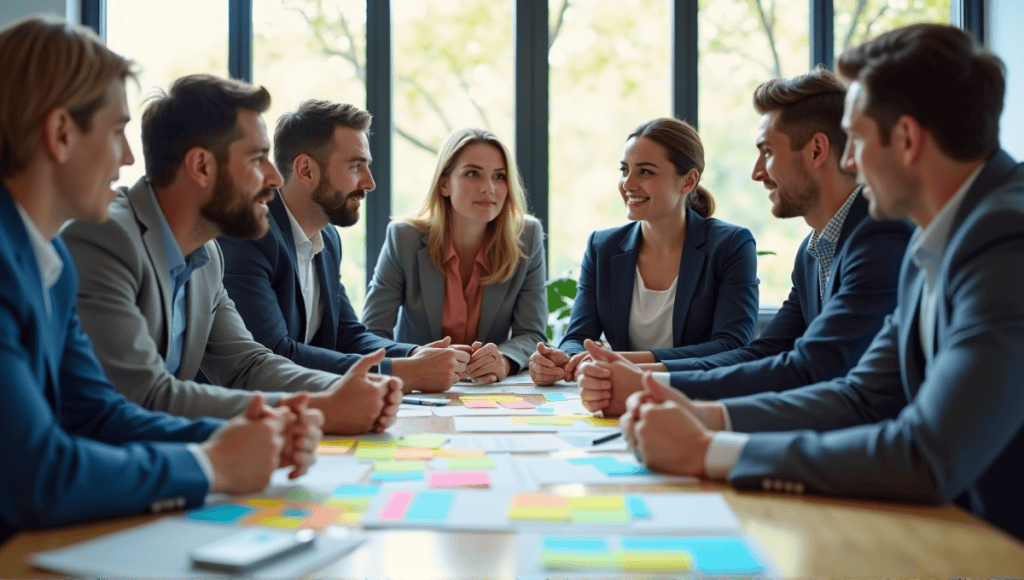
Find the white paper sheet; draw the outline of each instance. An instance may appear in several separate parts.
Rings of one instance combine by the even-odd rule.
[[[457,449],[484,449],[487,453],[504,452],[521,452],[519,453],[561,451],[570,449],[573,447],[558,436],[549,434],[492,435],[469,435],[457,434],[452,436],[442,447]]]

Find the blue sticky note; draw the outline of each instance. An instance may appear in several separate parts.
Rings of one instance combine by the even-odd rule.
[[[587,464],[592,465],[606,475],[611,476],[636,475],[642,475],[651,473],[647,469],[642,466],[634,464],[624,463],[614,457],[608,456],[598,456],[594,457],[574,458],[567,459],[569,462],[576,465]]]
[[[309,516],[311,512],[308,510],[293,508],[281,512],[280,516],[284,517],[304,519]]]
[[[406,472],[374,472],[372,475],[372,481],[399,481],[422,480],[425,474],[421,471],[408,471]]]
[[[206,521],[228,523],[233,522],[257,510],[256,509],[239,505],[219,505],[206,508],[202,508],[189,512],[186,516],[192,519]]]
[[[555,410],[553,408],[547,407],[536,407],[535,410],[536,411],[540,413],[549,414],[554,414]]]
[[[447,517],[455,498],[454,492],[423,492],[416,495],[408,509],[404,518],[405,521],[429,521],[436,522],[443,521]]]
[[[361,497],[374,496],[379,492],[379,487],[371,485],[345,485],[337,488],[331,493],[332,497]]]
[[[622,542],[623,548],[628,550],[649,551],[683,550],[689,552],[693,558],[699,571],[705,574],[727,575],[734,574],[759,574],[765,571],[764,565],[760,563],[750,550],[744,539],[737,537],[678,537],[674,538],[638,537],[623,537]]]
[[[652,515],[645,500],[641,497],[637,496],[626,496],[626,503],[633,519],[648,519],[652,517]]]
[[[608,551],[608,544],[606,539],[598,536],[548,536],[543,538],[543,550],[548,551],[571,551],[594,552],[604,553]]]
[[[561,393],[545,393],[544,396],[549,401],[563,401],[567,400],[565,394]]]

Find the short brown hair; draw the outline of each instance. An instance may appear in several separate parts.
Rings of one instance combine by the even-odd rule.
[[[684,176],[692,169],[696,169],[701,177],[705,167],[703,144],[695,128],[685,121],[673,118],[657,118],[639,125],[627,138],[648,138],[665,148],[668,158],[679,176]],[[715,204],[710,192],[700,185],[698,176],[698,184],[686,196],[685,205],[703,217],[710,217],[714,212]]]
[[[159,94],[147,105],[142,118],[142,141],[147,176],[154,186],[161,187],[171,184],[189,149],[197,146],[212,151],[219,162],[226,162],[228,146],[242,136],[237,121],[238,108],[263,113],[270,107],[270,94],[264,87],[256,87],[240,81],[204,74],[195,74],[179,78],[172,84],[169,92]]]
[[[760,85],[754,92],[753,103],[758,113],[763,115],[773,111],[779,111],[775,127],[789,138],[792,150],[798,150],[804,147],[816,133],[822,133],[828,138],[837,160],[842,156],[847,137],[841,126],[844,106],[845,88],[835,75],[820,67],[808,73],[787,79],[772,79]]]
[[[135,78],[134,65],[132,61],[109,50],[91,30],[54,17],[29,17],[7,27],[0,34],[0,109],[0,177],[12,177],[23,171],[36,153],[40,144],[39,128],[52,110],[59,107],[66,108],[77,125],[85,132],[91,129],[94,113],[105,105],[107,92],[114,81]]]
[[[372,117],[370,113],[351,104],[314,99],[310,99],[302,102],[296,111],[285,113],[277,122],[274,138],[274,162],[285,181],[290,177],[295,158],[304,153],[311,156],[323,169],[330,151],[336,126],[342,126],[364,132],[368,132]]]
[[[844,52],[837,61],[837,69],[845,78],[862,83],[865,90],[865,113],[878,123],[883,146],[889,144],[892,129],[900,117],[909,115],[934,136],[939,147],[954,159],[967,160],[988,157],[999,148],[999,120],[1002,112],[1005,90],[1005,75],[1002,60],[982,47],[968,32],[948,25],[921,23],[895,29]]]

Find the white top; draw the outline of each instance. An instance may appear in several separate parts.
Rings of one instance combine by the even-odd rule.
[[[637,265],[629,321],[629,342],[631,351],[648,351],[656,349],[673,347],[672,331],[674,307],[678,279],[678,275],[667,290],[660,291],[648,289],[645,285]]]
[[[312,238],[306,238],[303,230],[288,208],[287,203],[283,203],[291,225],[296,251],[295,257],[300,288],[303,298],[307,323],[304,343],[309,344],[315,335],[322,321],[323,311],[319,279],[316,273],[313,261],[316,255],[322,251],[324,246],[322,234],[319,230]]]

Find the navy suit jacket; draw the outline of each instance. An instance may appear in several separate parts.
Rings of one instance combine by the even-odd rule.
[[[900,264],[912,231],[912,225],[904,221],[877,222],[868,215],[868,202],[858,191],[845,220],[838,239],[824,296],[819,295],[818,261],[806,252],[810,236],[804,240],[795,259],[791,293],[773,319],[749,346],[707,357],[664,362],[671,373],[671,385],[693,398],[716,399],[768,391],[782,391],[845,375],[858,361],[895,307]]]
[[[206,420],[191,421],[142,409],[115,392],[94,355],[88,338],[82,331],[75,310],[77,282],[71,256],[59,238],[52,242],[65,266],[60,277],[49,293],[51,312],[47,315],[40,273],[26,228],[7,189],[0,183],[0,370],[3,374],[3,403],[0,407],[0,434],[4,442],[4,452],[0,458],[0,542],[19,529],[140,512],[157,500],[183,498],[188,505],[202,504],[209,485],[195,458],[181,442],[204,441],[220,423]]]
[[[359,320],[346,294],[339,272],[342,254],[340,237],[332,225],[321,230],[324,248],[313,260],[319,281],[323,315],[320,327],[309,345],[304,343],[306,332],[306,315],[296,264],[296,251],[292,227],[279,192],[269,204],[269,233],[259,240],[240,240],[222,236],[217,239],[225,258],[224,286],[255,340],[273,351],[305,367],[342,374],[364,354],[385,348],[390,357],[406,357],[416,345],[395,342],[373,335]],[[391,365],[389,360],[381,366],[383,371],[388,372]]]
[[[1024,537],[1024,389],[1020,380],[1024,349],[1024,196],[1024,168],[1000,150],[983,168],[955,215],[950,236],[937,273],[935,343],[930,362],[926,364],[918,324],[924,274],[907,253],[900,275],[897,307],[858,364],[845,377],[782,393],[766,393],[724,401],[736,431],[752,433],[728,479],[739,487],[787,488],[789,482],[815,492],[938,502],[955,501],[1019,537]]]
[[[747,345],[755,334],[758,309],[758,281],[756,275],[756,250],[752,234],[746,229],[711,218],[704,218],[687,208],[687,230],[680,263],[673,316],[672,347],[651,351],[657,360],[707,356]],[[592,233],[583,258],[576,297],[566,334],[559,347],[564,352],[571,355],[582,351],[584,338],[599,340],[603,332],[612,349],[618,351],[631,351],[629,340],[629,320],[638,254],[642,242],[641,223],[633,223]]]

